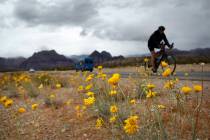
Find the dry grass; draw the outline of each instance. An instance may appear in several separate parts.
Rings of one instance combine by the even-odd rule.
[[[142,82],[143,79],[122,78],[119,84],[121,89],[126,96],[126,99],[109,103],[116,103],[121,110],[126,106],[125,102],[127,98],[136,100],[137,104],[130,107],[131,110],[127,110],[128,115],[131,113],[139,116],[139,132],[136,137],[131,137],[126,135],[121,128],[115,128],[106,121],[104,126],[100,129],[95,129],[95,122],[98,117],[98,113],[95,113],[94,106],[92,109],[91,107],[84,111],[82,116],[78,118],[75,108],[78,105],[83,105],[84,93],[81,93],[77,90],[80,85],[86,85],[85,80],[85,76],[79,75],[73,71],[69,71],[67,72],[52,72],[48,73],[53,79],[51,84],[39,89],[38,88],[40,83],[35,80],[35,76],[42,74],[44,72],[39,72],[32,74],[23,74],[25,75],[29,75],[34,87],[38,89],[39,95],[36,97],[30,97],[27,92],[19,96],[12,96],[14,103],[10,108],[4,108],[3,104],[0,104],[0,139],[9,140],[14,140],[18,139],[25,140],[37,140],[41,139],[58,140],[63,139],[82,140],[86,140],[129,139],[151,139],[153,134],[157,138],[156,132],[161,138],[163,135],[159,134],[161,130],[156,127],[157,123],[153,112],[150,112],[152,106],[159,104],[166,106],[166,109],[161,110],[160,113],[162,120],[168,139],[192,139],[192,133],[193,127],[191,119],[194,117],[192,113],[194,112],[197,105],[197,98],[196,94],[190,94],[184,102],[183,109],[181,113],[169,90],[163,89],[163,84],[165,80],[155,80],[146,77],[146,83],[152,83],[156,85],[155,90],[158,94],[158,96],[151,100],[151,99],[140,98],[137,96],[138,84]],[[208,98],[210,95],[210,82],[203,82],[203,99],[196,130],[197,134],[196,137],[200,139],[210,139],[210,117],[209,113],[210,99]],[[136,68],[132,67],[127,68],[105,69],[104,72],[117,72],[119,73],[123,71],[130,72],[136,72]],[[6,85],[11,83],[10,79],[7,83],[1,83],[0,96],[7,95],[10,93],[10,89]],[[94,83],[99,87],[94,86],[94,93],[103,92],[110,89],[104,87],[103,81]],[[191,81],[181,81],[176,85],[178,89],[184,85],[191,86],[195,84],[201,84],[201,82]],[[20,106],[26,108],[26,112],[21,114],[17,112],[17,111]],[[179,70],[191,71],[188,66],[178,66]],[[33,111],[30,106],[35,103],[39,104],[38,108]],[[48,99],[53,100],[52,105],[46,105],[45,99]],[[198,66],[192,66],[193,71],[199,71],[200,67]],[[55,83],[62,83],[63,87],[59,88],[56,88]],[[95,100],[101,100],[104,95],[97,95]],[[205,69],[210,72],[209,64]],[[55,95],[55,98],[51,99],[50,95]]]

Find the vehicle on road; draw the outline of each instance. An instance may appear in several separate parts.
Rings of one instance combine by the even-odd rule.
[[[93,59],[89,57],[88,57],[83,60],[75,64],[75,67],[76,71],[88,71],[92,72],[94,68],[94,66]]]

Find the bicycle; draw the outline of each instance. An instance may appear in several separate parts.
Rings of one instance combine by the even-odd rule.
[[[157,52],[158,56],[158,57],[155,58],[155,66],[158,71],[158,69],[162,61],[165,61],[168,65],[168,66],[171,70],[171,74],[173,75],[175,71],[176,67],[176,58],[171,54],[168,53],[173,49],[173,47],[174,43],[172,43],[171,47],[167,52],[165,48],[166,44],[163,44],[162,42],[161,46],[163,47],[161,47],[159,52]],[[144,61],[144,66],[146,71],[147,70],[152,66],[148,64],[152,64],[150,63],[152,62],[148,61],[152,59],[148,59],[147,61]],[[161,64],[162,70],[163,72],[164,70],[164,68]]]

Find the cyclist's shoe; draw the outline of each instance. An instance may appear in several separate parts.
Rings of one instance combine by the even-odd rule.
[[[152,68],[153,73],[157,73],[157,69],[154,69]]]

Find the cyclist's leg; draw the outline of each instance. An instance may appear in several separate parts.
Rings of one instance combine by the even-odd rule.
[[[151,55],[151,63],[153,72],[156,72],[155,61],[156,55],[154,47],[149,46],[149,48]]]

